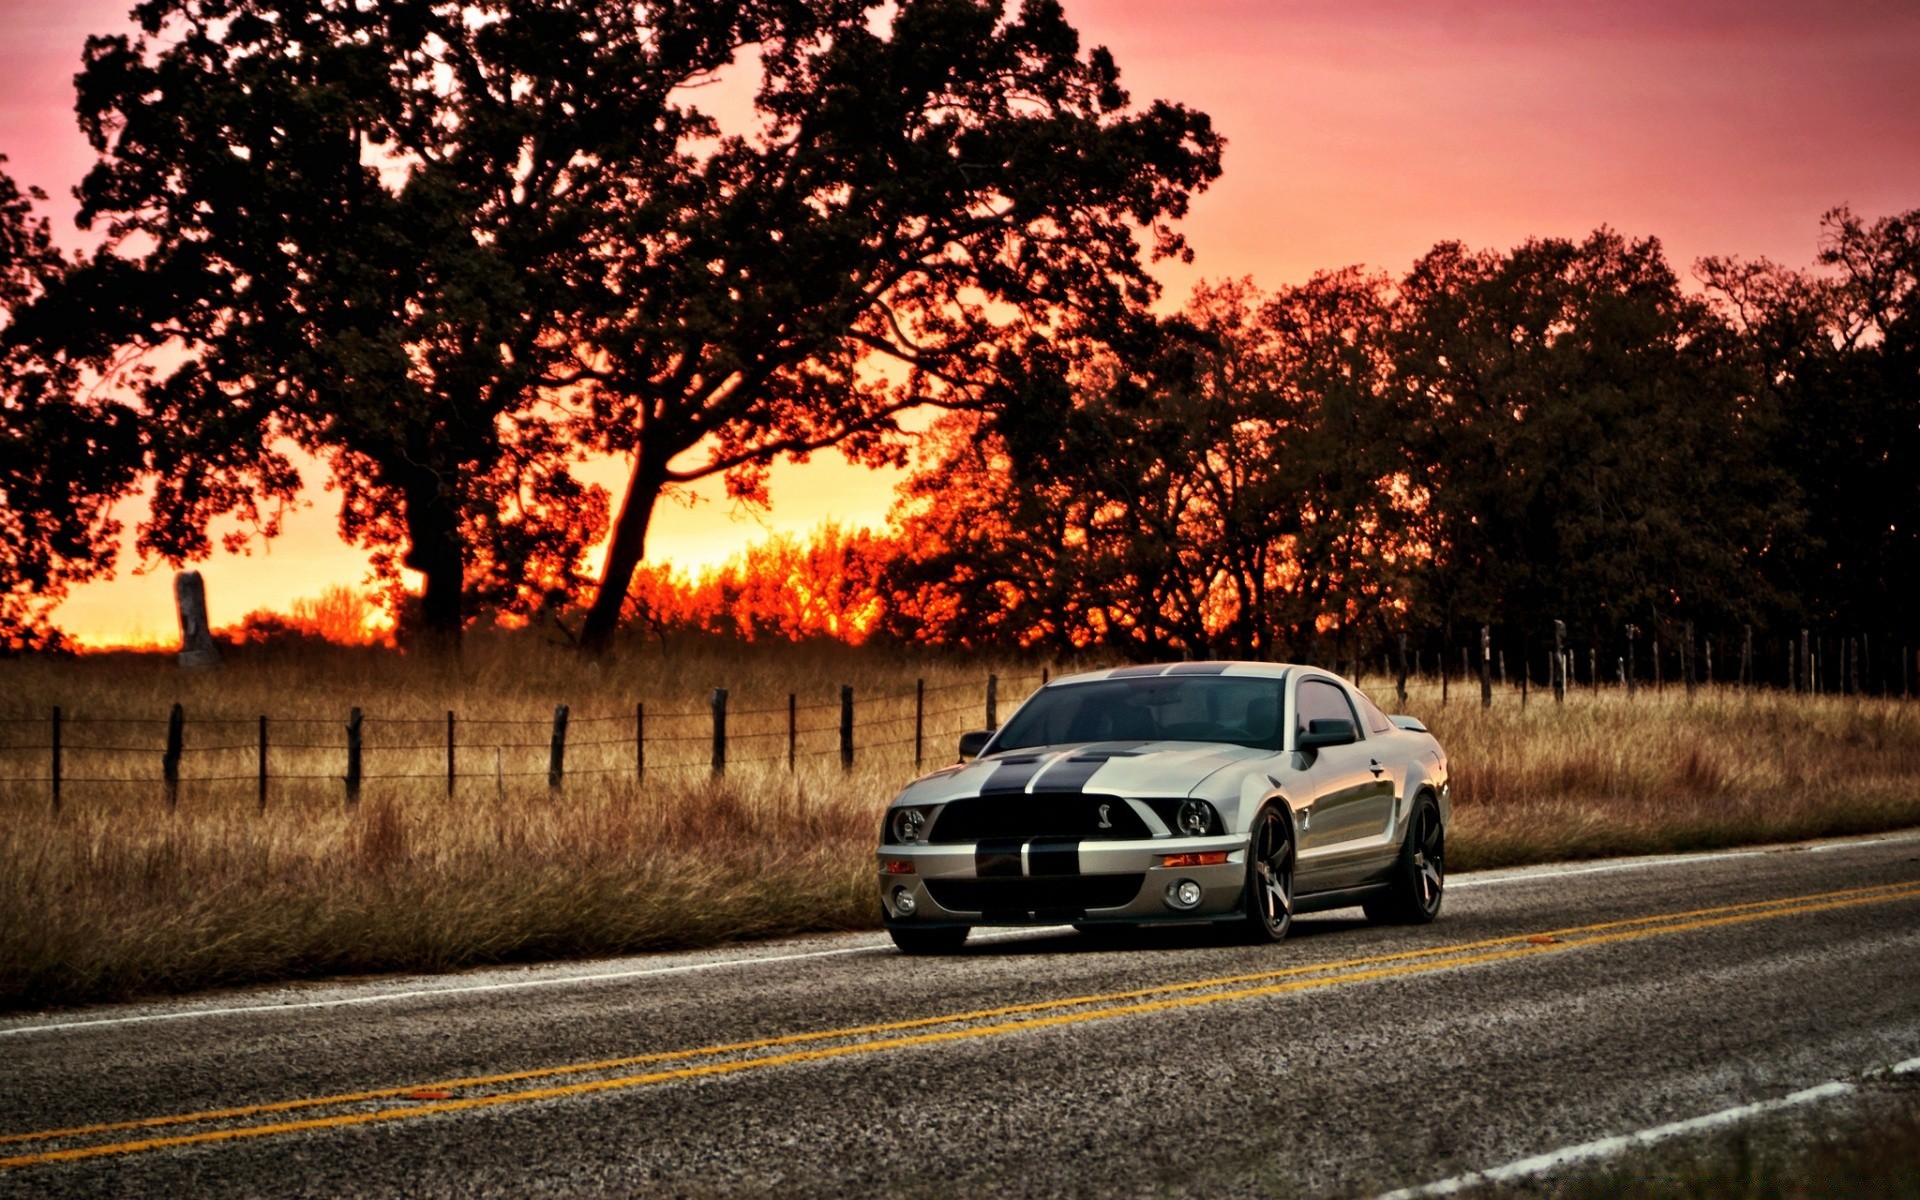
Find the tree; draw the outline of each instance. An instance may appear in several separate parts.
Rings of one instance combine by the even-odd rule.
[[[585,382],[583,336],[619,307],[617,263],[647,249],[625,237],[641,210],[664,203],[686,166],[681,147],[711,127],[674,90],[709,75],[777,25],[811,30],[817,17],[806,5],[577,2],[362,5],[341,0],[151,0],[135,9],[142,35],[90,39],[78,84],[80,121],[101,158],[81,187],[83,225],[104,224],[106,248],[82,275],[93,328],[135,349],[167,352],[127,380],[145,407],[156,498],[139,537],[143,551],[177,561],[207,553],[210,523],[225,516],[269,537],[302,483],[284,447],[289,442],[324,460],[342,496],[342,535],[374,551],[375,571],[397,590],[403,565],[424,577],[419,621],[438,638],[454,638],[476,603],[526,610],[575,585],[583,553],[604,531],[606,498],[568,473],[571,387]]]
[[[1403,283],[1395,384],[1409,400],[1408,442],[1431,502],[1432,552],[1421,571],[1423,604],[1449,621],[1509,623],[1525,631],[1559,614],[1592,614],[1596,623],[1746,617],[1767,607],[1766,561],[1794,520],[1790,489],[1766,456],[1774,412],[1724,325],[1703,300],[1683,294],[1655,239],[1629,241],[1604,228],[1583,241],[1531,240],[1505,256],[1443,243],[1419,261]]]
[[[52,243],[47,221],[32,215],[32,201],[45,197],[35,189],[23,194],[10,176],[0,170],[0,654],[57,647],[62,639],[49,620],[51,611],[74,584],[112,573],[120,527],[110,514],[113,503],[132,489],[139,452],[135,415],[121,403],[87,394],[87,364],[48,345],[63,319],[50,311],[49,289],[58,289],[70,265]]]
[[[1348,630],[1395,605],[1414,509],[1385,386],[1390,311],[1385,279],[1349,269],[1267,297],[1245,281],[1199,287],[1179,318],[1164,325],[1158,342],[1075,362],[1029,361],[1024,388],[1034,401],[995,404],[989,417],[962,413],[943,431],[929,465],[910,480],[897,514],[908,559],[896,567],[895,624],[927,625],[939,639],[1048,645],[1063,653],[1098,642],[1137,657],[1310,654],[1323,634],[1343,642]]]
[[[752,130],[720,136],[702,158],[683,151],[648,202],[630,206],[610,273],[626,308],[592,333],[605,358],[588,372],[598,385],[584,427],[598,447],[632,456],[633,468],[583,639],[598,648],[612,635],[661,490],[723,472],[735,497],[761,498],[768,462],[840,444],[857,461],[900,460],[895,417],[914,405],[983,406],[998,379],[1060,339],[1133,325],[1155,289],[1141,262],[1140,230],[1153,230],[1156,255],[1185,252],[1166,224],[1217,174],[1221,143],[1204,115],[1162,102],[1134,114],[1106,50],[1084,52],[1055,0],[1028,0],[1010,17],[998,0],[903,0],[886,11],[867,3],[806,6],[814,19],[763,31]]]

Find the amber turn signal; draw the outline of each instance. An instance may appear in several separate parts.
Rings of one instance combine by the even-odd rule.
[[[1227,862],[1228,854],[1226,851],[1174,854],[1162,856],[1161,865],[1168,868],[1219,865]]]

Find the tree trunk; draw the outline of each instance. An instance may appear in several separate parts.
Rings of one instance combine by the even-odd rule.
[[[465,552],[457,516],[435,479],[429,478],[404,489],[409,546],[402,563],[424,575],[424,584],[419,625],[412,640],[420,648],[458,650],[464,622],[463,592],[464,588]]]
[[[610,648],[634,574],[644,557],[646,538],[653,508],[666,481],[666,463],[655,461],[644,446],[636,457],[633,472],[611,535],[602,576],[581,633],[581,648],[590,654],[603,655]]]

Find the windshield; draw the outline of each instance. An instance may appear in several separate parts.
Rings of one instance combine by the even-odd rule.
[[[1044,688],[1017,711],[996,737],[992,747],[995,752],[1027,747],[1113,740],[1175,740],[1228,743],[1276,751],[1281,749],[1284,678],[1209,676],[1161,676],[1102,680]]]

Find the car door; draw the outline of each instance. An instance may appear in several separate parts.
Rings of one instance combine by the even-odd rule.
[[[1311,799],[1300,836],[1300,891],[1319,891],[1358,886],[1367,882],[1380,871],[1382,839],[1393,814],[1393,782],[1366,739],[1367,728],[1339,685],[1328,679],[1302,679],[1294,693],[1294,728],[1298,737],[1313,719],[1337,719],[1352,722],[1360,740],[1350,745],[1322,747],[1315,751],[1307,775]]]

